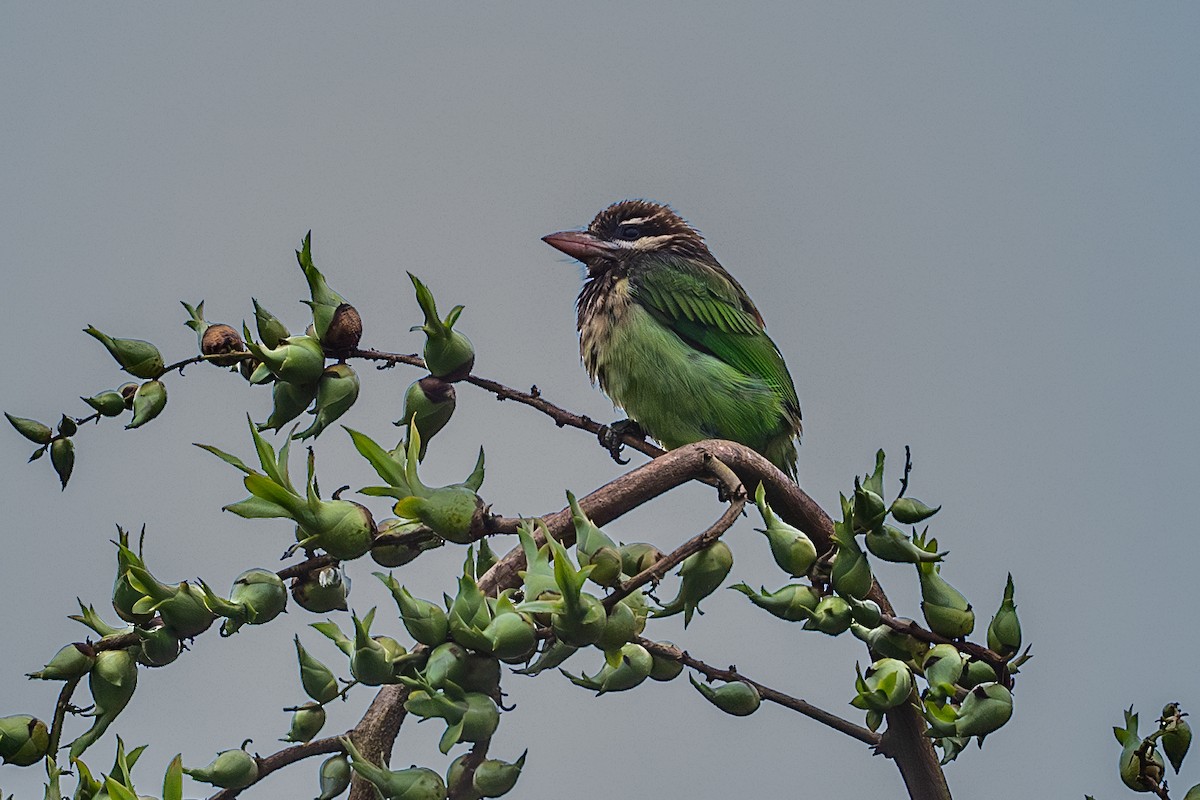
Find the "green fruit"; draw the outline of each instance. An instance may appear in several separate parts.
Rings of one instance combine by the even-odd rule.
[[[160,376],[164,367],[164,361],[157,347],[143,340],[114,338],[89,325],[84,331],[100,341],[123,369],[136,377],[147,379],[154,379]]]
[[[49,732],[47,726],[40,720],[28,715],[17,715],[0,718],[0,759],[4,763],[19,766],[29,766],[40,761],[45,757],[49,744]]]
[[[757,710],[761,703],[761,698],[756,688],[747,682],[739,680],[725,683],[715,689],[707,684],[696,681],[694,677],[689,675],[689,681],[702,695],[721,710],[735,716],[747,716]]]

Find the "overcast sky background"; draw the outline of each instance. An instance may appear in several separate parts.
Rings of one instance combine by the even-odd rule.
[[[1194,518],[1200,227],[1200,6],[1184,3],[602,3],[425,3],[344,7],[325,4],[4,4],[0,17],[0,239],[3,243],[1,408],[43,420],[86,410],[77,398],[124,382],[85,325],[157,342],[171,360],[193,353],[179,300],[206,300],[209,319],[237,323],[252,316],[251,296],[301,330],[305,287],[291,252],[311,227],[317,263],[365,317],[365,345],[411,353],[421,345],[407,269],[425,278],[444,307],[467,305],[460,326],[478,346],[477,372],[607,421],[618,416],[579,366],[572,305],[582,273],[538,238],[587,223],[607,203],[633,196],[668,202],[705,233],[714,252],[754,297],[795,376],[806,420],[800,483],[829,510],[885,447],[892,492],[906,443],[914,452],[913,495],[946,506],[931,528],[951,554],[943,574],[976,603],[981,637],[1011,570],[1032,660],[1019,679],[1012,723],[947,768],[952,789],[962,798],[1122,796],[1111,729],[1132,702],[1148,723],[1169,700],[1198,713]],[[21,677],[86,630],[68,619],[77,595],[105,612],[113,575],[113,524],[147,528],[147,562],[163,580],[201,577],[222,588],[246,567],[275,565],[292,532],[285,522],[239,520],[219,508],[244,496],[237,473],[187,443],[201,441],[250,456],[243,412],[265,419],[270,394],[207,366],[168,379],[170,402],[162,419],[130,433],[111,422],[79,433],[76,475],[61,494],[47,462],[24,465],[30,447],[13,432],[0,433],[4,535],[0,714],[51,715],[58,686]],[[491,753],[510,759],[531,748],[517,797],[900,796],[896,768],[843,736],[775,706],[744,720],[717,713],[682,680],[597,699],[552,675],[505,680],[516,711],[504,716]],[[164,766],[177,751],[193,766],[251,736],[259,753],[274,752],[301,693],[290,636],[297,630],[313,653],[347,674],[336,649],[305,625],[320,618],[298,609],[273,624],[223,641],[210,632],[169,669],[142,671],[136,698],[115,727],[130,744],[152,744],[135,774],[141,793],[158,793]],[[588,436],[464,386],[456,418],[434,443],[423,473],[434,485],[463,479],[481,443],[488,457],[484,495],[501,514],[545,514],[621,472]],[[853,718],[853,663],[866,655],[857,641],[801,632],[721,590],[686,633],[677,618],[650,625],[648,634]],[[702,529],[721,511],[711,490],[688,487],[611,526],[616,537],[672,546]],[[412,370],[363,370],[363,398],[344,421],[389,443]],[[374,476],[337,429],[318,441],[322,485],[368,485]],[[738,560],[730,581],[783,585],[750,518],[729,534]],[[450,588],[462,551],[446,547],[398,574],[420,596]],[[393,764],[443,767],[436,722],[402,729]],[[246,797],[315,796],[316,759],[273,776]],[[913,570],[885,565],[878,574],[898,607],[919,618]],[[352,564],[354,607],[393,609],[365,562]],[[0,788],[40,798],[41,769],[0,768]],[[361,688],[330,714],[328,734],[352,726],[373,693]],[[106,771],[115,742],[110,734],[85,760]],[[1197,756],[1176,789],[1200,782]],[[569,666],[594,672],[601,658],[590,653]],[[376,628],[407,640],[394,618]]]

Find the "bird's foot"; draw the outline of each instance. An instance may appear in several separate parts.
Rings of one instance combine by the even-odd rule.
[[[630,461],[620,456],[625,445],[624,438],[628,436],[643,440],[647,437],[646,431],[634,420],[624,419],[605,426],[601,427],[597,434],[599,442],[609,453],[615,462],[626,465]]]

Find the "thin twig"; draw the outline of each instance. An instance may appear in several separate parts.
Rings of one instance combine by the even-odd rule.
[[[315,740],[285,748],[269,756],[257,758],[258,764],[258,776],[255,783],[259,782],[266,776],[295,762],[317,755],[337,753],[345,751],[338,735]],[[231,800],[239,796],[242,789],[223,789],[210,796],[209,800]]]
[[[610,610],[620,601],[648,582],[661,580],[669,571],[692,555],[699,552],[712,544],[731,528],[741,516],[746,503],[746,491],[734,473],[717,459],[709,458],[709,466],[713,474],[720,481],[731,501],[722,516],[704,531],[688,540],[644,570],[623,583],[603,600],[605,607]]]
[[[798,698],[780,692],[748,678],[733,668],[719,669],[693,657],[685,651],[673,646],[640,638],[636,641],[654,655],[676,661],[705,675],[707,679],[726,681],[740,680],[754,687],[762,698],[793,710],[873,747],[878,746],[882,737],[876,733]]]

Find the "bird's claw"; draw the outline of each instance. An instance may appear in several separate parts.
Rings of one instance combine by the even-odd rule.
[[[599,442],[609,453],[615,462],[623,465],[629,463],[629,459],[622,459],[621,454],[625,445],[624,439],[628,435],[640,439],[645,439],[646,433],[636,421],[625,419],[601,427],[597,434]]]

